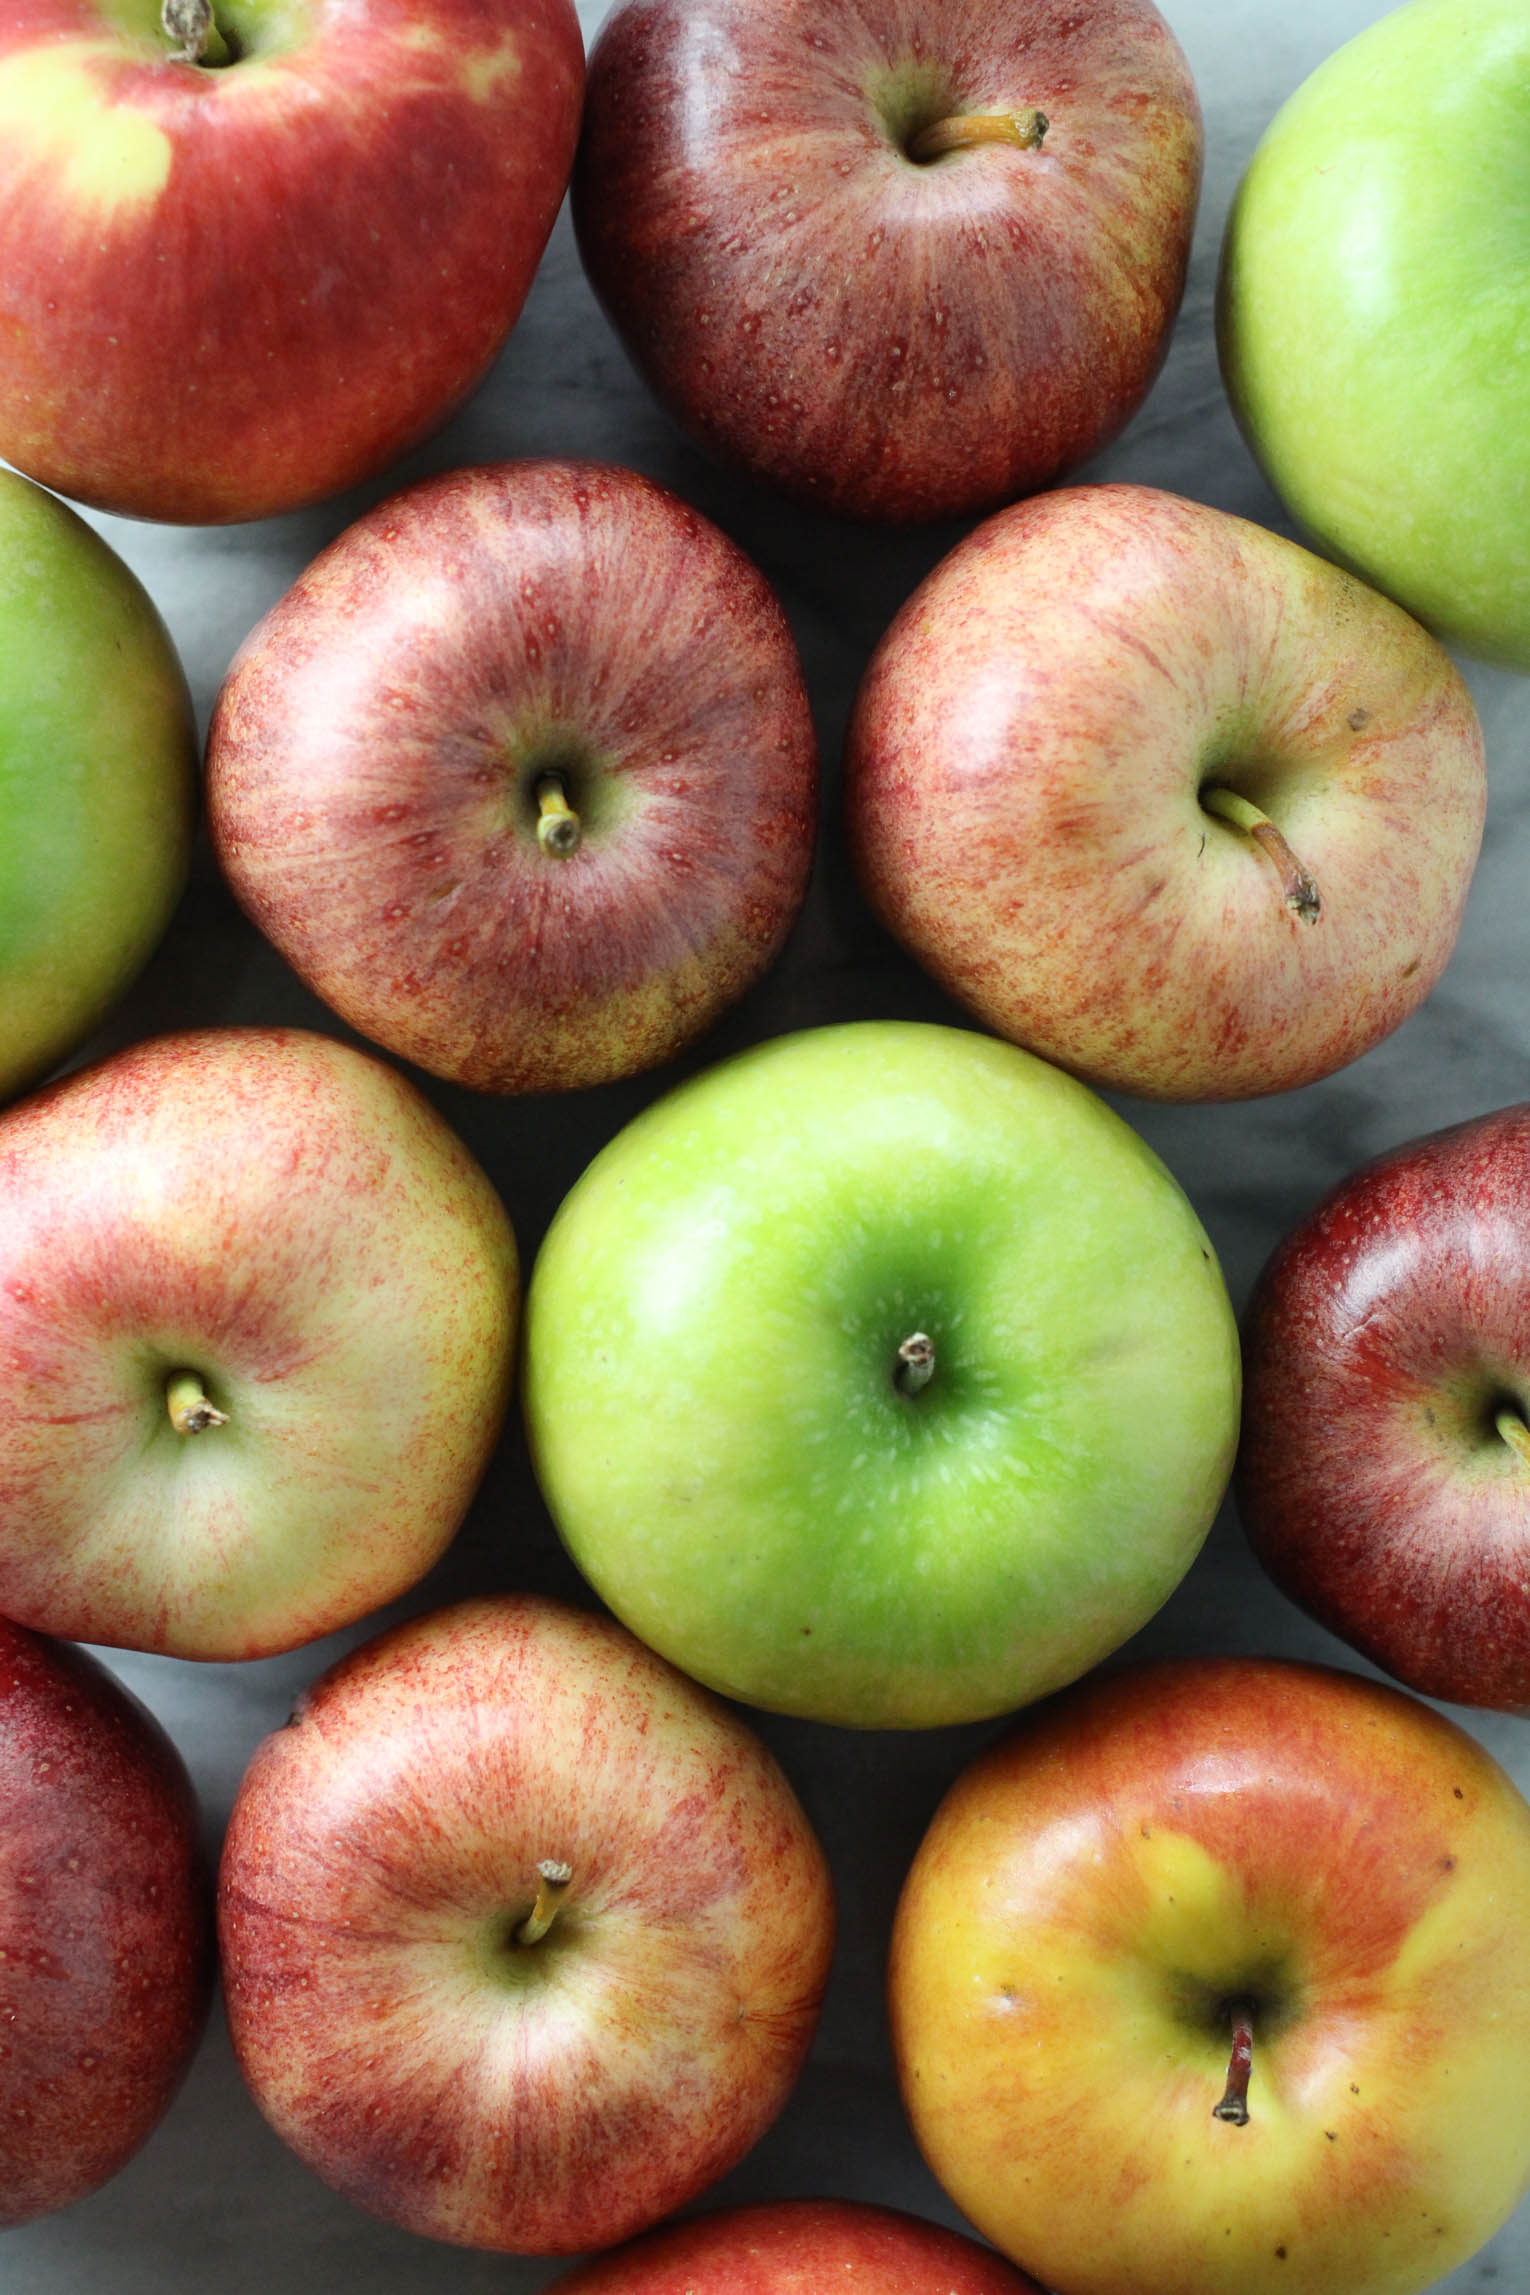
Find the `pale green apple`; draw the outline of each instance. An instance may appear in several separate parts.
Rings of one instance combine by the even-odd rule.
[[[138,580],[94,530],[66,505],[14,472],[0,470],[0,1098],[36,1080],[75,1046],[126,989],[160,938],[182,888],[190,856],[195,800],[195,730],[183,673],[158,613]]]
[[[1270,480],[1310,534],[1444,636],[1473,651],[1530,669],[1530,13],[1523,0],[1411,0],[1340,48],[1292,95],[1263,138],[1233,205],[1224,245],[1218,320],[1223,369],[1237,418]]]
[[[1020,1049],[954,1028],[878,1021],[770,1041],[681,1086],[618,1134],[577,1182],[548,1232],[530,1286],[525,1357],[526,1422],[543,1491],[574,1559],[618,1616],[660,1652],[709,1685],[760,1706],[852,1725],[917,1727],[974,1719],[1016,1707],[1072,1679],[1116,1647],[1161,1605],[1196,1555],[1226,1482],[1236,1432],[1240,1369],[1235,1328],[1215,1256],[1185,1195],[1144,1143],[1087,1088]]]

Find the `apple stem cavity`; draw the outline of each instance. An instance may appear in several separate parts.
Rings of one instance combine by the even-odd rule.
[[[524,1946],[537,1945],[552,1927],[572,1878],[572,1865],[554,1860],[543,1860],[537,1865],[538,1885],[533,1909],[514,1931],[514,1942]]]
[[[1322,902],[1315,880],[1295,855],[1281,831],[1260,808],[1231,789],[1214,784],[1200,791],[1200,802],[1204,810],[1244,831],[1271,863],[1279,878],[1285,903],[1302,922],[1311,924],[1319,920]]]
[[[1496,1430],[1503,1441],[1526,1463],[1530,1463],[1530,1425],[1514,1406],[1504,1406],[1496,1412],[1494,1422]]]
[[[1249,2120],[1247,2096],[1252,2064],[1253,2028],[1253,2003],[1245,1998],[1230,2002],[1228,2010],[1232,2028],[1231,2054],[1225,2090],[1220,2100],[1213,2108],[1213,2118],[1238,2126],[1246,2126]]]
[[[201,1433],[214,1426],[228,1424],[228,1414],[216,1408],[209,1399],[200,1376],[192,1371],[180,1371],[171,1375],[166,1384],[166,1401],[171,1424],[178,1435],[189,1436]]]
[[[907,147],[908,157],[921,165],[951,152],[972,149],[988,143],[1003,143],[1022,150],[1039,149],[1050,125],[1047,115],[1035,108],[1015,114],[955,115],[935,121],[914,134]]]
[[[569,805],[564,784],[559,774],[549,773],[538,778],[534,792],[538,807],[537,837],[542,850],[552,857],[567,858],[577,851],[581,840],[581,823],[578,813]]]
[[[905,1395],[915,1395],[928,1386],[935,1374],[936,1356],[933,1341],[924,1332],[915,1332],[903,1340],[897,1350],[894,1372],[894,1383],[898,1391]]]
[[[194,64],[215,66],[232,62],[233,56],[217,24],[211,0],[162,0],[161,27],[175,45],[176,59]]]

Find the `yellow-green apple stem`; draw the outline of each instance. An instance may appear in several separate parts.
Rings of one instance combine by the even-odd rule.
[[[1506,1405],[1495,1414],[1495,1427],[1500,1436],[1525,1462],[1530,1463],[1530,1425],[1516,1408]]]
[[[970,149],[986,143],[1003,143],[1021,149],[1039,149],[1050,124],[1048,117],[1036,108],[1013,114],[955,115],[938,120],[919,131],[908,145],[909,157],[920,163],[954,151]]]
[[[559,775],[550,773],[541,777],[536,784],[535,791],[539,814],[537,836],[543,851],[555,857],[568,857],[578,849],[581,837],[581,825],[578,813],[569,805],[563,781]]]
[[[1247,2125],[1249,2118],[1247,2095],[1252,2063],[1252,2002],[1237,1999],[1228,2006],[1232,2029],[1232,2044],[1227,2081],[1223,2095],[1213,2109],[1213,2116],[1219,2120],[1240,2126]]]
[[[175,44],[178,56],[187,62],[220,65],[232,61],[231,53],[218,27],[210,0],[162,0],[161,27]]]
[[[569,1864],[553,1860],[543,1860],[537,1865],[538,1887],[533,1909],[514,1931],[516,1943],[528,1946],[538,1944],[552,1927],[572,1878],[572,1868]]]
[[[894,1372],[894,1382],[901,1394],[912,1395],[922,1391],[933,1378],[936,1366],[934,1342],[924,1332],[916,1332],[905,1338],[898,1348]]]
[[[1315,923],[1321,914],[1321,901],[1315,879],[1297,858],[1281,831],[1260,808],[1230,789],[1216,784],[1200,791],[1202,808],[1246,833],[1268,859],[1278,875],[1286,905],[1304,922]]]
[[[178,1435],[194,1435],[228,1422],[228,1414],[216,1408],[209,1399],[200,1376],[192,1371],[180,1371],[171,1375],[166,1386],[166,1402],[171,1423]]]

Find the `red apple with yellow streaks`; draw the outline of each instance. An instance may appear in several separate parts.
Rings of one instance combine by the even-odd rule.
[[[786,1778],[744,1723],[612,1622],[533,1596],[465,1601],[385,1634],[329,1671],[258,1751],[236,1798],[220,1872],[220,1931],[231,2032],[241,2065],[266,2118],[317,2174],[355,2203],[409,2230],[464,2246],[566,2254],[625,2239],[692,2198],[741,2158],[783,2107],[811,2040],[832,1949],[833,1901],[825,1859]]]
[[[725,2209],[680,2222],[597,2257],[555,2282],[554,2295],[694,2295],[809,2295],[809,2291],[852,2284],[860,2295],[1041,2295],[1041,2291],[992,2250],[942,2226],[893,2209],[838,2199],[786,2199]]]

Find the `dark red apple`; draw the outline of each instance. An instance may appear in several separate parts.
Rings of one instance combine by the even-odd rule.
[[[164,30],[156,0],[7,0],[0,8],[0,454],[43,483],[108,509],[159,519],[207,522],[257,517],[327,496],[383,467],[439,422],[484,374],[520,310],[564,192],[577,132],[583,77],[582,39],[571,0],[309,0],[299,7],[245,0],[169,0]]]
[[[1282,1588],[1334,1633],[1419,1692],[1470,1705],[1530,1713],[1530,1104],[1518,1104],[1404,1145],[1351,1176],[1278,1246],[1252,1297],[1245,1329],[1246,1405],[1237,1479],[1238,1507],[1257,1554]]]
[[[554,460],[464,470],[410,489],[358,521],[318,558],[242,647],[215,708],[208,749],[208,802],[214,842],[239,900],[306,981],[359,1031],[435,1073],[488,1091],[545,1091],[600,1082],[663,1062],[735,1000],[776,956],[808,885],[816,815],[816,743],[796,650],[765,578],[723,534],[671,494],[630,470]]]
[[[198,1854],[196,1802],[183,1762],[160,1725],[88,1654],[0,1619],[0,2230],[84,2198],[122,2168],[155,2128],[181,2082],[202,2031],[212,1975],[211,1905]]]
[[[853,2286],[857,2295],[1041,2295],[1035,2284],[995,2252],[968,2237],[900,2211],[839,2199],[789,2199],[722,2210],[675,2224],[595,2258],[557,2281],[552,2295],[809,2295],[809,2291]]]
[[[973,512],[1041,486],[1103,446],[1133,414],[1159,369],[1183,290],[1202,162],[1199,104],[1186,60],[1152,0],[756,0],[625,0],[595,42],[574,191],[575,226],[589,278],[639,369],[675,417],[727,460],[817,506],[851,516],[907,521]]]

